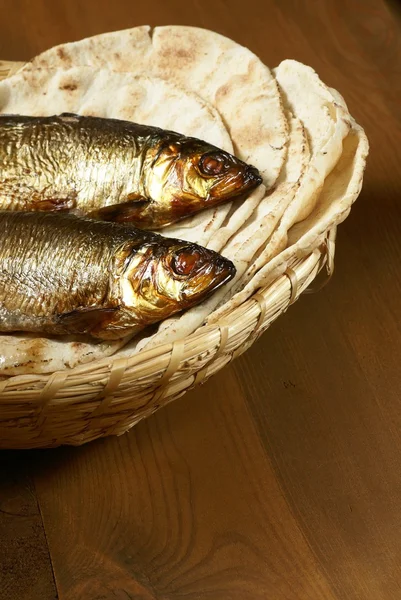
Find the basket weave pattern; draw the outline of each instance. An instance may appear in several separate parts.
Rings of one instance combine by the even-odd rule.
[[[329,277],[333,269],[336,228],[328,232],[326,242],[303,259],[296,259],[282,276],[269,286],[261,289],[245,302],[216,324],[200,327],[192,334],[173,343],[161,345],[128,358],[116,355],[68,370],[46,375],[25,375],[11,377],[0,382],[0,448],[28,448],[57,446],[63,444],[79,445],[103,436],[123,434],[139,421],[207,379],[249,348],[269,326],[276,319],[306,290],[311,291],[310,285],[325,264]],[[0,65],[0,80],[16,72],[22,64],[2,61]]]

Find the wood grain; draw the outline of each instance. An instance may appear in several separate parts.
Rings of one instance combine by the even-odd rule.
[[[55,600],[57,597],[45,534],[33,483],[29,473],[29,468],[32,462],[33,455],[25,452],[0,452],[0,600],[29,600],[33,599],[48,600]]]
[[[394,9],[380,0],[328,0],[321,2],[234,0],[209,3],[175,0],[133,4],[126,0],[100,1],[0,0],[0,7],[7,18],[0,22],[0,57],[23,61],[49,46],[104,31],[142,24],[190,24],[212,28],[250,47],[270,66],[289,56],[312,65],[326,82],[342,91],[353,115],[366,129],[372,146],[363,192],[349,218],[339,229],[335,276],[324,292],[301,299],[243,356],[202,387],[176,401],[121,438],[102,440],[80,448],[30,454],[29,471],[35,483],[60,600],[140,599],[239,600],[398,600],[401,596],[401,446],[400,373],[401,343],[400,263],[401,123],[401,23]],[[52,599],[48,567],[37,571],[43,590],[21,598],[47,600]],[[19,454],[7,454],[8,470],[23,481],[27,473]],[[33,543],[39,554],[47,550],[44,535],[19,546],[17,557],[32,554]],[[0,542],[18,535],[17,516],[5,532]],[[4,485],[0,489],[7,503],[14,493]],[[24,577],[8,577],[17,590]],[[27,568],[26,582],[33,575]]]
[[[274,353],[262,352],[265,340],[255,346],[237,366],[259,433],[302,529],[325,569],[338,598],[395,599],[401,597],[401,517],[399,512],[401,451],[400,440],[401,413],[399,400],[401,292],[399,269],[401,213],[399,207],[400,177],[400,76],[401,42],[398,25],[387,11],[350,11],[345,20],[342,11],[320,5],[309,21],[311,32],[325,19],[331,23],[332,40],[319,43],[319,73],[329,64],[332,46],[358,49],[352,55],[354,77],[342,81],[349,70],[349,57],[343,52],[336,55],[337,74],[333,84],[344,90],[351,110],[365,126],[371,143],[371,152],[363,192],[351,216],[339,230],[336,263],[337,273],[329,287],[317,297],[304,299],[268,332]],[[267,394],[281,402],[264,402]],[[305,58],[310,61],[314,53],[312,49]]]
[[[230,598],[241,600],[265,599],[267,590],[274,589],[277,600],[289,598],[294,592],[299,600],[334,597],[283,496],[249,415],[233,369],[227,368],[219,379],[219,401],[216,403],[215,389],[211,383],[192,395],[192,412],[188,419],[188,402],[177,402],[120,439],[104,440],[73,451],[64,449],[53,452],[52,460],[35,475],[50,547],[54,548],[53,561],[61,599],[117,597],[177,599],[183,597],[192,600],[202,597],[223,600]],[[57,551],[59,538],[70,552]]]

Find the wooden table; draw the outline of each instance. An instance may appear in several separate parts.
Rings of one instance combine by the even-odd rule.
[[[0,58],[23,61],[52,45],[102,32],[142,24],[190,24],[214,29],[246,45],[272,66],[289,56],[314,66],[325,81],[342,91],[354,116],[366,129],[372,145],[364,189],[349,219],[339,230],[335,277],[327,288],[315,296],[304,296],[243,356],[204,386],[165,408],[121,438],[100,440],[80,448],[0,453],[0,600],[160,599],[167,600],[398,600],[401,596],[401,328],[400,276],[401,190],[401,27],[395,1],[389,6],[381,0],[323,0],[312,2],[261,0],[168,1],[132,2],[125,0],[1,0]]]

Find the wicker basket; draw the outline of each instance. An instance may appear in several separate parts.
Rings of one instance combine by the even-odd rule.
[[[261,289],[224,319],[214,325],[201,327],[186,338],[142,352],[130,358],[122,358],[116,355],[68,370],[46,375],[27,375],[11,377],[0,382],[0,448],[25,448],[52,447],[64,444],[79,445],[103,436],[123,434],[139,421],[207,379],[247,349],[269,326],[282,313],[306,290],[311,291],[310,285],[325,264],[329,278],[333,271],[336,228],[327,233],[326,242],[307,257],[294,261],[283,275],[268,287]],[[24,63],[10,63],[0,62],[0,80],[12,74]]]

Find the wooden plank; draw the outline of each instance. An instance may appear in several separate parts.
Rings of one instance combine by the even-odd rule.
[[[111,598],[166,599],[265,600],[272,593],[276,600],[321,598],[331,600],[335,598],[282,493],[246,408],[233,369],[227,368],[220,376],[186,398],[177,401],[121,438],[100,441],[78,449],[61,449],[43,457],[43,466],[34,473],[61,600]]]
[[[29,474],[29,468],[31,461],[30,453],[1,451],[0,456],[0,600],[55,600],[57,597],[43,525],[32,480]]]

